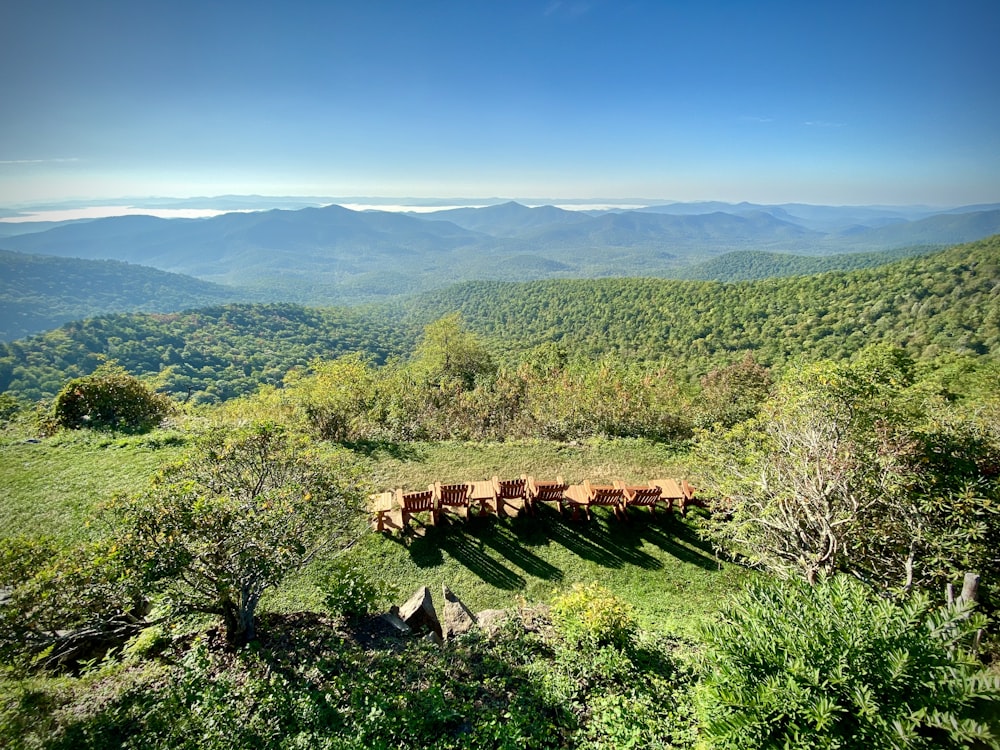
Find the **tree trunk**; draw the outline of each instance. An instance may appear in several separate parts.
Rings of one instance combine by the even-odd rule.
[[[960,596],[961,600],[976,602],[978,601],[978,597],[979,575],[970,572],[966,572],[964,578],[962,592]]]
[[[256,635],[255,628],[254,611],[248,607],[243,607],[230,603],[225,605],[223,614],[226,640],[233,646],[242,646],[255,639]]]

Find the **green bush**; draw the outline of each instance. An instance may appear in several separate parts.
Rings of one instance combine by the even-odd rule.
[[[319,585],[324,597],[324,605],[333,613],[351,617],[361,617],[375,612],[388,599],[395,593],[388,584],[367,574],[355,566],[342,562],[329,562],[321,567]]]
[[[135,433],[147,431],[160,424],[170,411],[171,403],[168,397],[156,393],[141,380],[128,373],[118,365],[107,363],[98,368],[93,374],[69,381],[58,394],[53,406],[53,418],[58,426],[68,429],[89,428],[99,430],[116,430]]]
[[[0,427],[11,421],[25,406],[13,395],[5,392],[0,394]]]
[[[164,594],[172,615],[213,614],[221,617],[229,643],[244,644],[256,638],[256,610],[264,594],[309,563],[321,550],[332,553],[350,546],[366,530],[356,470],[348,453],[318,452],[310,441],[275,424],[261,423],[237,430],[208,432],[184,460],[163,468],[141,494],[119,497],[110,507],[124,564],[147,588]]]
[[[576,584],[568,591],[556,597],[552,605],[552,621],[557,630],[566,641],[577,646],[598,646],[610,645],[621,647],[626,646],[638,627],[631,605],[599,584],[593,583],[586,586]]]
[[[5,589],[5,599],[0,605],[0,663],[20,667],[38,667],[56,669],[75,666],[136,633],[141,619],[144,603],[134,581],[119,567],[116,546],[106,542],[97,542],[65,549],[50,540],[19,537],[0,540],[0,589]]]
[[[997,748],[1000,680],[986,676],[968,648],[973,635],[986,619],[972,613],[968,604],[937,609],[921,594],[899,604],[873,596],[870,590],[852,578],[841,576],[811,586],[801,581],[765,581],[753,583],[716,624],[705,627],[704,677],[697,693],[706,747],[739,750],[763,748],[959,748],[978,741]]]

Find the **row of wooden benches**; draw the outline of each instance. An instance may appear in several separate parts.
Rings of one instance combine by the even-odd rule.
[[[425,490],[415,491],[393,490],[370,496],[372,527],[377,531],[403,530],[416,514],[427,514],[431,525],[436,524],[441,513],[450,511],[467,519],[471,509],[476,509],[479,515],[493,514],[499,516],[515,515],[523,511],[534,514],[540,505],[548,505],[561,513],[569,509],[575,518],[583,514],[590,520],[592,506],[610,506],[618,518],[625,519],[628,507],[648,507],[652,513],[661,502],[669,512],[676,506],[685,515],[688,504],[697,504],[694,490],[685,480],[657,479],[642,485],[629,485],[617,480],[611,485],[594,485],[587,479],[581,484],[568,484],[560,476],[554,481],[541,481],[525,474],[516,479],[502,480],[496,476],[489,480],[451,484],[433,483]]]

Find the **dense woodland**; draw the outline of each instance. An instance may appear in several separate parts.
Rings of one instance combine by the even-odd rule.
[[[0,250],[0,341],[8,341],[53,328],[72,320],[79,320],[103,313],[131,311],[167,312],[235,301],[256,299],[247,292],[143,266],[116,261],[94,260],[23,254]]]
[[[1000,748],[996,583],[1000,577],[1000,238],[994,238],[874,268],[730,283],[645,279],[468,283],[391,306],[354,310],[238,304],[167,315],[106,315],[6,345],[0,359],[4,516],[0,518],[0,739],[15,747],[660,748]],[[393,537],[368,531],[365,498],[372,490],[522,473],[641,482],[655,472],[691,478],[704,506],[686,515],[601,512],[588,522],[554,512],[452,520]],[[435,643],[379,631],[372,617],[427,582],[463,589],[478,606],[507,610],[507,626]],[[982,577],[977,602],[942,594],[971,571]]]
[[[671,272],[669,278],[689,280],[728,281],[746,281],[787,276],[810,275],[838,270],[847,271],[877,267],[911,256],[927,255],[944,248],[939,246],[920,246],[899,248],[873,252],[859,252],[835,255],[809,256],[759,251],[743,251],[730,253]]]
[[[616,279],[508,284],[479,282],[456,286],[446,295],[425,295],[408,312],[438,315],[457,309],[481,335],[515,341],[523,346],[550,340],[591,355],[614,352],[631,359],[669,358],[684,367],[701,366],[715,359],[751,350],[760,362],[778,366],[794,356],[840,357],[875,342],[890,342],[905,347],[920,359],[946,352],[983,354],[995,350],[1000,340],[1000,304],[996,290],[1000,277],[1000,236],[923,257],[909,259],[877,268],[739,283],[681,282],[640,279]]]
[[[25,254],[0,250],[0,342],[11,341],[47,331],[73,321],[117,312],[143,312],[170,313],[229,302],[278,302],[309,303],[300,292],[282,293],[270,288],[253,290],[215,284],[179,274],[169,273],[134,263]],[[666,273],[668,278],[726,281],[735,281],[875,267],[904,257],[933,253],[933,246],[826,256],[803,256],[757,251],[735,252]],[[513,264],[519,273],[531,276],[530,269],[535,264],[540,272],[559,265],[519,256]],[[504,264],[497,263],[480,278],[518,278],[516,273],[496,273]],[[396,296],[412,293],[410,285],[400,278],[394,288]],[[319,295],[314,301],[320,305],[335,297]]]
[[[93,371],[103,356],[140,375],[160,375],[165,390],[179,397],[212,402],[247,393],[262,384],[278,384],[287,372],[312,360],[360,350],[378,361],[411,353],[421,327],[438,318],[459,311],[469,329],[486,341],[495,357],[521,359],[539,345],[555,346],[564,358],[614,356],[621,362],[658,363],[692,382],[717,365],[732,363],[750,351],[759,363],[779,368],[792,358],[838,358],[880,341],[900,345],[921,361],[944,354],[977,355],[995,352],[1000,339],[1000,236],[921,257],[910,258],[877,268],[733,283],[630,279],[561,280],[518,283],[470,282],[382,308],[313,309],[292,305],[232,305],[170,315],[123,314],[98,317],[0,347],[0,389],[30,400],[53,397],[67,378]]]

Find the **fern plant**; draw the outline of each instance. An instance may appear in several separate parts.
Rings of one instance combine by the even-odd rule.
[[[857,580],[840,575],[811,586],[803,581],[763,581],[752,584],[718,621],[704,629],[706,645],[698,703],[706,747],[739,750],[758,748],[863,749],[957,748],[976,743],[999,748],[1000,680],[986,675],[970,650],[973,636],[986,620],[965,603],[937,608],[922,594],[900,603],[877,597]]]

